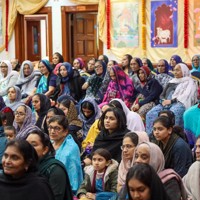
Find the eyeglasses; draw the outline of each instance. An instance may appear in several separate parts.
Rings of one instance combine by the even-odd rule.
[[[59,132],[63,129],[57,126],[54,127],[50,126],[48,128],[49,131],[55,130],[54,131]]]
[[[199,59],[193,59],[192,61],[194,62],[195,61],[199,61]]]
[[[130,63],[131,66],[136,65],[138,64],[136,63]]]
[[[21,116],[27,115],[25,113],[17,112],[17,111],[13,114]]]
[[[121,148],[121,150],[124,150],[125,148],[129,150],[130,149],[134,147],[133,145],[127,144],[126,145],[122,145]]]

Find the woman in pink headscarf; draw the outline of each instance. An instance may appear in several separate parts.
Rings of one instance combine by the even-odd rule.
[[[109,101],[115,98],[117,98],[122,99],[129,109],[132,103],[132,99],[134,94],[134,89],[132,80],[129,77],[119,66],[116,65],[112,67],[111,68],[109,72],[109,75],[111,79],[108,86],[102,102],[111,102]]]

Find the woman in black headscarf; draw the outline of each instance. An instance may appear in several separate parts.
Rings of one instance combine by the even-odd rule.
[[[36,117],[36,121],[35,125],[39,127],[39,128],[43,130],[47,130],[47,125],[45,121],[45,118],[48,110],[50,109],[51,105],[50,99],[46,96],[47,95],[36,93],[38,94],[35,94],[32,98],[32,104],[35,111]]]

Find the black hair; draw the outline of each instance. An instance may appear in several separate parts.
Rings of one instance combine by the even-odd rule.
[[[138,145],[139,139],[138,135],[134,132],[130,132],[126,133],[124,137],[123,138],[123,139],[127,138],[127,137],[131,139],[132,143],[136,146]]]
[[[71,102],[69,99],[66,99],[60,102],[60,104],[61,104],[65,107],[69,109]]]
[[[101,148],[100,148],[96,150],[92,153],[92,157],[95,155],[99,155],[105,158],[106,161],[108,161],[112,159],[112,156],[108,150]]]
[[[44,147],[48,147],[48,152],[46,153],[51,153],[51,155],[55,155],[55,151],[53,146],[48,135],[40,130],[32,130],[34,131],[30,131],[30,132],[26,138],[30,135],[33,134],[38,135],[40,138],[41,142],[43,146]]]
[[[16,130],[14,126],[5,126],[4,128],[4,132],[5,130],[9,130],[13,131],[13,132],[16,136]]]
[[[108,131],[105,129],[104,122],[105,117],[108,111],[109,112],[113,112],[117,120],[117,125],[119,126],[115,129],[121,131],[126,129],[127,125],[126,124],[126,117],[124,111],[118,108],[113,107],[115,108],[110,108],[106,109],[106,110],[102,115],[99,120],[98,125],[99,130],[102,130],[106,132]]]
[[[28,169],[27,172],[33,172],[37,171],[37,167],[38,157],[36,152],[34,148],[25,140],[19,140],[16,139],[9,141],[6,146],[6,147],[5,151],[8,147],[13,146],[15,146],[19,151],[22,155],[25,161],[28,165]]]
[[[166,116],[160,115],[162,116],[160,116],[157,118],[156,119],[153,123],[154,126],[155,123],[159,123],[158,122],[162,124],[165,128],[170,129],[168,128],[172,128],[172,133],[176,134],[188,143],[188,140],[186,136],[182,127],[178,126],[174,126],[174,122],[173,119],[170,118]]]
[[[154,124],[159,122],[160,123],[165,127],[168,129],[171,128],[173,128],[173,124],[171,120],[172,119],[168,119],[170,118],[166,116],[160,116],[154,120],[153,124],[154,126]]]
[[[82,109],[84,108],[85,109],[91,110],[92,112],[91,116],[90,117],[94,115],[95,114],[95,110],[94,106],[91,102],[87,101],[84,101],[81,105],[81,111],[86,118],[86,116],[84,114]]]
[[[59,108],[57,107],[54,107],[50,108],[47,112],[47,113],[52,112],[56,115],[61,115],[65,116],[64,112]]]
[[[125,54],[124,57],[125,55],[128,59],[129,63],[130,66],[130,63],[133,57],[129,54]]]
[[[110,60],[109,63],[110,61],[114,64],[112,65],[118,65],[118,62],[114,60]]]
[[[15,119],[14,114],[14,113],[11,108],[7,107],[5,107],[0,113],[0,117],[2,121],[2,124],[6,119],[6,125],[8,126],[12,126],[13,125],[14,117]]]
[[[56,52],[52,55],[56,54],[54,55],[58,56],[59,60],[58,64],[59,63],[63,63],[64,62],[64,58],[63,57],[59,52]]]
[[[153,167],[147,164],[143,163],[135,163],[132,168],[131,167],[126,177],[126,187],[128,190],[128,194],[129,200],[132,200],[129,187],[129,182],[131,179],[135,179],[139,181],[149,188],[150,198],[152,200],[157,200],[159,196],[159,200],[169,200],[169,198],[161,181],[161,180],[153,168]]]
[[[163,110],[159,112],[158,116],[165,116],[162,114],[166,114],[169,119],[170,119],[173,126],[175,125],[175,116],[173,112],[169,110]]]
[[[123,108],[120,102],[116,100],[112,100],[108,105],[111,107],[115,107],[120,109],[123,110]]]
[[[49,124],[53,122],[57,122],[60,126],[62,126],[64,130],[68,130],[68,128],[69,124],[67,118],[64,116],[58,115],[54,115],[56,116],[51,117],[49,121]]]

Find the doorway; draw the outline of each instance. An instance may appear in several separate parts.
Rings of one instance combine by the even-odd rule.
[[[24,18],[25,29],[24,27],[25,36],[24,40],[25,46],[25,59],[27,59],[33,61],[37,61],[42,59],[43,58],[47,57],[47,52],[48,48],[47,43],[48,38],[47,21],[48,20],[46,15],[25,15]]]
[[[43,7],[43,8],[33,15],[22,15],[18,13],[15,28],[15,38],[17,38],[15,41],[15,55],[21,63],[25,60],[38,61],[43,58],[48,57],[50,61],[51,59],[52,61],[52,14],[51,7]]]
[[[27,51],[26,52],[26,58],[29,60],[33,61],[40,60],[41,58],[41,40],[40,33],[41,35],[40,28],[40,21],[27,21],[27,23],[26,30],[27,28],[26,40],[25,42]]]
[[[74,59],[78,57],[82,58],[85,62],[85,63],[91,58],[98,58],[99,55],[103,53],[103,43],[99,40],[98,33],[97,20],[97,16],[98,6],[96,5],[81,5],[83,6],[78,6],[62,7],[62,37],[63,55],[66,61],[72,63]]]

